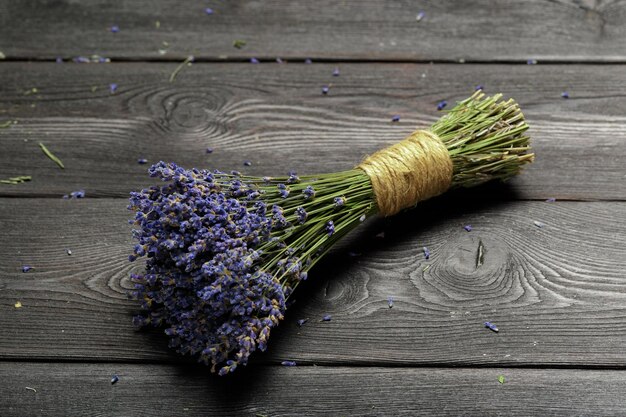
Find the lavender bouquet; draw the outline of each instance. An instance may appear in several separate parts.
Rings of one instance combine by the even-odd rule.
[[[131,193],[129,209],[135,211],[133,236],[138,241],[129,260],[146,257],[145,273],[130,276],[135,286],[130,296],[141,302],[143,314],[134,317],[134,325],[162,327],[177,352],[194,356],[223,376],[246,364],[253,351],[266,349],[271,330],[284,318],[288,299],[318,261],[343,237],[368,217],[375,215],[389,216],[452,188],[474,186],[493,179],[506,180],[519,172],[522,166],[533,159],[526,131],[528,127],[518,106],[513,100],[502,101],[500,94],[488,98],[479,90],[472,97],[460,102],[427,130],[418,130],[404,140],[368,157],[354,169],[340,172],[301,176],[292,173],[284,177],[256,177],[224,172],[182,168],[172,163],[159,162],[150,168],[149,173],[167,183]]]

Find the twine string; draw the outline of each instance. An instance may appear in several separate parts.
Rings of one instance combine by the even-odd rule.
[[[450,186],[452,180],[453,166],[447,148],[434,133],[424,130],[417,130],[400,142],[379,151],[365,158],[357,168],[361,169],[370,177],[380,214],[384,216],[391,216],[406,208],[412,207],[417,203],[445,192]]]

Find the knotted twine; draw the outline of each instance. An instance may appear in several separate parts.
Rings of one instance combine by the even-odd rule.
[[[380,215],[385,216],[391,216],[406,208],[412,207],[419,202],[443,193],[450,187],[453,171],[453,165],[446,147],[438,137],[431,132],[423,130],[417,130],[400,142],[379,151],[365,158],[357,168],[361,169],[370,177]]]

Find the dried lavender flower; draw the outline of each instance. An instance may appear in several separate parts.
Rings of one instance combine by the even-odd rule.
[[[134,213],[134,249],[128,260],[145,259],[145,271],[130,276],[134,286],[130,295],[138,301],[143,311],[132,320],[137,327],[152,326],[162,328],[177,352],[195,357],[220,375],[225,375],[246,364],[252,352],[266,350],[271,331],[284,319],[290,297],[301,281],[306,280],[311,269],[338,241],[368,217],[380,212],[370,177],[360,168],[340,172],[299,176],[294,172],[278,177],[247,176],[237,171],[226,172],[184,168],[172,163],[158,162],[149,169],[150,176],[159,179],[162,183],[131,194],[129,207]],[[511,100],[500,102],[500,96],[486,97],[479,90],[471,97],[459,103],[429,129],[447,149],[452,164],[451,187],[469,187],[494,179],[508,179],[533,158],[525,132],[528,127],[516,103]],[[321,321],[331,321],[331,315],[325,315]],[[424,248],[425,258],[430,256],[428,249]]]

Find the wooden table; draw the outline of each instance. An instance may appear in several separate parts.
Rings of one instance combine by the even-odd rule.
[[[617,1],[329,1],[125,1],[113,6],[109,1],[32,0],[0,3],[0,114],[0,179],[29,174],[33,180],[19,185],[0,184],[0,416],[276,416],[283,415],[378,416],[491,415],[514,416],[626,415],[626,65],[626,1]],[[246,369],[224,379],[209,374],[207,368],[172,353],[160,331],[135,332],[130,321],[138,305],[126,298],[130,273],[141,267],[126,261],[132,247],[127,207],[128,192],[152,183],[138,159],[176,161],[182,165],[241,170],[254,175],[332,171],[353,167],[364,155],[404,137],[417,126],[427,126],[442,115],[435,109],[439,100],[455,101],[470,95],[476,86],[516,98],[527,116],[537,159],[521,176],[505,184],[451,193],[396,217],[367,222],[315,270],[279,329],[272,336],[268,353],[257,354]],[[40,141],[64,162],[63,170],[41,152]],[[171,75],[190,54],[196,58],[170,82]],[[62,195],[84,188],[85,199],[62,199]],[[112,60],[108,63],[75,63],[71,60],[100,60],[92,54]],[[501,329],[497,334],[483,327],[489,319]],[[485,250],[482,266],[475,261],[480,246]],[[297,367],[280,367],[282,360],[295,360]],[[430,248],[431,260],[424,260],[423,246]],[[310,321],[300,329],[295,322],[303,317]],[[237,39],[247,43],[239,49],[232,46]]]

